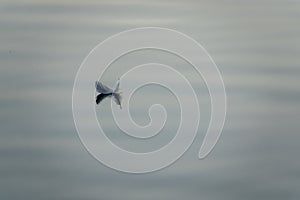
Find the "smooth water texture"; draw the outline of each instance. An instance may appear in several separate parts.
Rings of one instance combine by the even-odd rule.
[[[131,200],[174,199],[238,200],[242,199],[299,200],[300,162],[299,158],[300,144],[300,62],[299,58],[300,50],[300,1],[217,1],[157,1],[136,0],[122,1],[16,1],[0,1],[0,108],[1,137],[0,142],[1,163],[0,168],[0,199],[62,199],[79,200],[114,199]],[[194,38],[206,48],[220,69],[226,86],[228,101],[228,110],[226,122],[221,138],[213,152],[203,160],[197,160],[198,151],[202,142],[210,115],[209,97],[203,80],[194,73],[188,64],[168,53],[148,50],[132,53],[114,63],[102,80],[112,86],[120,74],[136,65],[154,61],[168,64],[179,70],[190,79],[200,100],[201,122],[198,136],[189,151],[177,162],[164,170],[143,175],[134,175],[117,172],[104,166],[90,156],[80,141],[73,122],[71,101],[74,78],[81,63],[92,48],[108,37],[121,31],[143,26],[158,26],[178,30]],[[146,86],[138,91],[132,100],[132,115],[134,120],[141,125],[149,123],[148,109],[152,104],[159,103],[163,104],[169,113],[165,129],[156,137],[147,140],[135,140],[121,133],[112,121],[109,98],[96,108],[98,119],[108,133],[108,137],[118,145],[132,151],[145,152],[159,148],[171,140],[178,125],[179,117],[178,103],[171,93],[160,87]]]

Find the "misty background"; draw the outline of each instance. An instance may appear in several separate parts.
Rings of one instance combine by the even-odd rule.
[[[127,200],[178,199],[232,200],[275,199],[298,200],[300,196],[300,161],[299,157],[300,147],[300,25],[300,2],[291,0],[281,1],[274,0],[250,1],[228,0],[196,1],[122,0],[110,1],[70,1],[66,0],[56,1],[33,1],[0,0],[0,131],[0,199],[68,199],[72,200],[117,199]],[[185,155],[170,167],[157,172],[141,175],[133,175],[118,172],[104,166],[90,156],[80,141],[75,128],[72,115],[72,92],[75,75],[86,55],[99,43],[112,35],[125,30],[146,26],[156,26],[174,29],[189,35],[205,47],[216,63],[223,77],[227,93],[228,108],[227,117],[221,138],[211,154],[203,160],[198,160],[197,155],[205,133],[210,115],[209,96],[202,79],[193,73],[189,65],[173,55],[164,52],[149,50],[134,52],[114,63],[102,79],[112,87],[120,73],[142,63],[154,62],[167,64],[182,72],[191,82],[199,97],[202,120],[197,138]],[[162,146],[172,138],[178,126],[180,112],[176,100],[170,92],[159,87],[146,86],[138,91],[132,100],[132,118],[141,125],[149,123],[148,108],[155,103],[161,103],[166,107],[169,118],[161,134],[150,141],[133,140],[120,132],[113,123],[110,112],[110,101],[106,100],[96,109],[99,122],[109,134],[108,136],[118,145],[129,150],[142,152],[156,149]]]

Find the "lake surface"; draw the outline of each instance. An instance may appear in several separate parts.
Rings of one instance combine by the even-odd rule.
[[[300,28],[299,24],[300,12],[300,1],[190,1],[139,1],[135,0],[123,1],[5,1],[0,2],[0,93],[0,116],[1,128],[0,151],[1,156],[0,173],[0,199],[69,199],[75,200],[114,199],[131,200],[174,199],[238,200],[243,199],[298,200],[300,196],[299,188],[300,182],[300,122]],[[119,60],[102,79],[109,85],[113,85],[117,76],[123,71],[135,65],[154,61],[168,64],[179,70],[189,78],[199,97],[202,119],[198,135],[191,147],[183,157],[166,169],[143,175],[134,175],[117,172],[101,164],[89,154],[81,143],[74,125],[72,113],[72,92],[75,75],[84,58],[96,45],[110,36],[125,30],[145,26],[157,26],[178,30],[194,38],[206,48],[218,66],[225,82],[228,104],[227,118],[221,138],[212,153],[203,160],[197,160],[197,154],[205,133],[210,115],[209,98],[203,80],[195,75],[188,65],[172,55],[157,51],[147,50],[135,52]],[[109,107],[110,101],[106,100],[96,108],[98,119],[115,143],[129,150],[145,152],[159,148],[172,138],[180,120],[176,100],[172,94],[162,88],[149,86],[140,89],[132,99],[132,117],[138,124],[147,124],[149,120],[147,110],[153,103],[160,103],[166,106],[169,116],[166,127],[158,137],[147,141],[137,141],[120,133],[112,121]]]

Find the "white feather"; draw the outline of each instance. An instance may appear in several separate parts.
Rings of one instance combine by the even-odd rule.
[[[120,80],[119,78],[117,82],[114,90],[100,82],[101,81],[96,81],[95,84],[96,89],[98,93],[112,95],[114,100],[115,101],[117,105],[119,105],[122,110],[121,101],[122,99],[121,92],[119,92]]]
[[[105,85],[98,81],[97,82],[96,80],[95,85],[97,92],[104,94],[112,94],[113,92],[113,90],[109,87]]]

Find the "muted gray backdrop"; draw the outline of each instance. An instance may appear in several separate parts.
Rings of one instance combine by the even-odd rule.
[[[300,12],[300,1],[237,1],[189,1],[146,1],[141,0],[119,1],[2,1],[0,3],[0,185],[0,199],[121,199],[126,200],[179,199],[231,200],[248,199],[276,199],[299,200],[300,162],[299,158],[300,146],[300,28],[299,24]],[[222,73],[227,90],[228,100],[228,115],[222,136],[214,151],[204,160],[197,160],[197,154],[205,132],[210,114],[209,97],[202,79],[194,74],[189,65],[178,58],[163,52],[147,50],[131,54],[114,63],[103,79],[109,85],[113,84],[118,76],[135,65],[154,61],[170,65],[179,70],[189,78],[199,97],[202,120],[198,136],[191,148],[182,159],[164,170],[144,175],[133,175],[117,172],[100,164],[89,155],[81,144],[73,123],[71,104],[72,87],[76,72],[84,58],[93,47],[108,37],[121,31],[142,26],[157,26],[175,29],[191,36],[204,46],[212,56]],[[179,110],[174,96],[162,88],[156,87],[144,87],[132,98],[132,114],[137,123],[145,124],[149,121],[147,111],[150,105],[158,102],[165,105],[169,115],[166,127],[158,138],[154,138],[150,141],[133,141],[121,133],[115,126],[112,120],[108,100],[96,108],[99,121],[110,134],[108,136],[117,144],[129,150],[147,151],[159,148],[171,139],[178,125]]]

